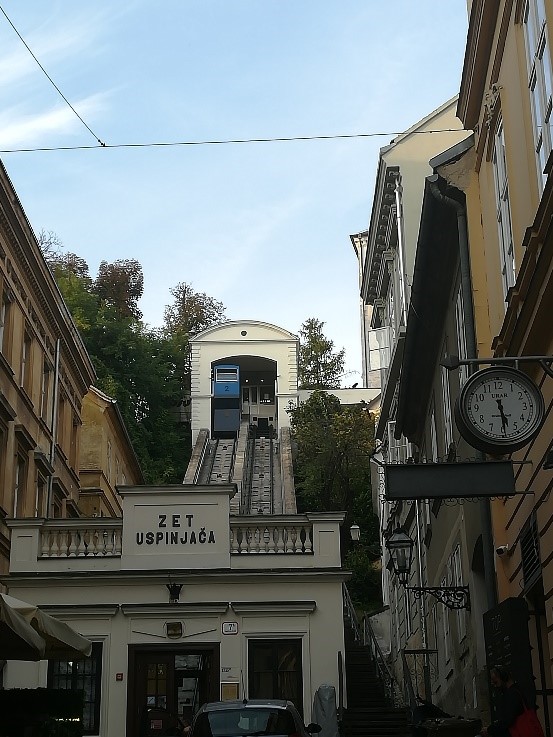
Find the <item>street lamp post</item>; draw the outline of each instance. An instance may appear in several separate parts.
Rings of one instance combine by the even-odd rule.
[[[450,609],[463,609],[470,610],[470,596],[468,586],[424,587],[420,586],[416,587],[407,586],[412,565],[414,542],[401,527],[397,527],[385,543],[390,555],[395,575],[406,590],[412,591],[414,596],[419,599],[426,593],[433,596]]]

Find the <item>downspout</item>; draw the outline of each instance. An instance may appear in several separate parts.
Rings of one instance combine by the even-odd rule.
[[[60,353],[60,346],[61,342],[59,338],[56,340],[54,370],[53,394],[52,403],[52,421],[51,434],[52,436],[50,444],[49,461],[52,468],[54,467],[55,455],[55,449],[58,421],[59,375]],[[46,519],[50,518],[53,489],[53,474],[51,474],[48,479]]]
[[[427,178],[430,186],[430,191],[436,200],[456,211],[458,231],[463,318],[466,328],[466,336],[467,358],[477,358],[476,332],[472,294],[472,286],[470,268],[470,258],[466,210],[465,206],[442,193],[438,186],[439,173]],[[498,602],[495,568],[494,545],[493,546],[491,509],[489,499],[480,499],[485,583],[488,609],[495,607]],[[480,460],[484,460],[484,455],[480,454]]]

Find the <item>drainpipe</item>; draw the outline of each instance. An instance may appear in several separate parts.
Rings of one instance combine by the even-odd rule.
[[[467,358],[477,358],[476,331],[474,318],[467,222],[465,206],[442,193],[438,186],[439,173],[427,178],[430,185],[430,190],[435,199],[443,204],[456,210],[458,231],[463,317],[466,328],[466,336]],[[487,498],[480,501],[485,583],[488,609],[495,607],[498,602],[493,539],[492,534],[492,523],[490,502]],[[480,460],[484,460],[484,454],[480,454]]]
[[[60,349],[61,342],[59,337],[56,342],[55,352],[54,373],[53,389],[52,408],[52,421],[51,432],[52,438],[50,444],[49,462],[53,469],[55,458],[55,449],[58,420],[59,377]],[[50,518],[50,514],[52,501],[53,485],[53,475],[51,474],[48,479],[47,501],[46,518]]]

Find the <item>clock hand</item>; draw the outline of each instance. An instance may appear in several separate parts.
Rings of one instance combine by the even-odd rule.
[[[502,430],[504,434],[506,433],[506,429],[508,424],[508,419],[506,415],[505,414],[504,409],[502,405],[502,401],[499,399],[496,400],[497,403],[501,418]]]

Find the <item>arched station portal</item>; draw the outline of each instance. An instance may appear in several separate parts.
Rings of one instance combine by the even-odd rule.
[[[259,436],[276,437],[278,433],[278,408],[276,398],[278,393],[277,380],[277,361],[263,357],[247,355],[235,355],[216,359],[211,364],[212,387],[211,416],[212,438],[236,438],[242,424],[246,423],[252,432]]]

